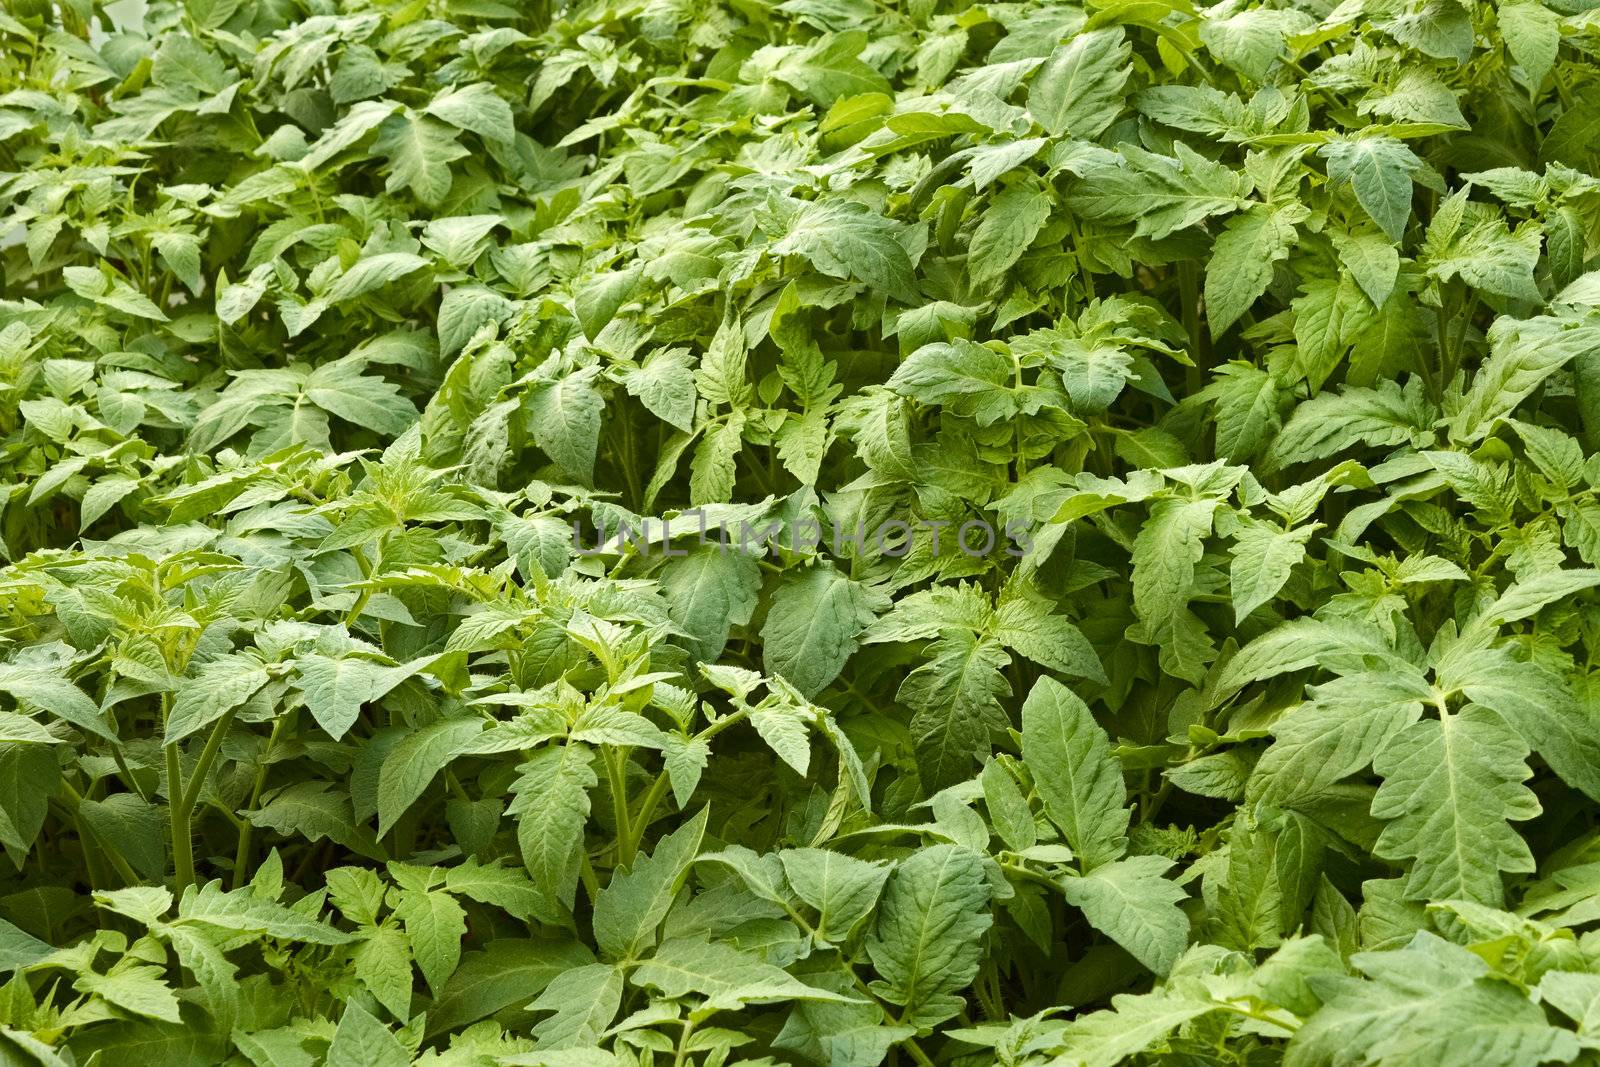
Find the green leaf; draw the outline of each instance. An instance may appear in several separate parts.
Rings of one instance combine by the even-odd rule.
[[[355,145],[368,133],[382,123],[399,109],[399,105],[391,101],[361,101],[351,107],[341,119],[323,132],[304,155],[296,162],[296,166],[307,172],[313,171],[327,163],[344,150]]]
[[[211,724],[229,711],[247,702],[269,681],[271,676],[265,667],[246,657],[226,657],[204,666],[194,678],[182,680],[167,720],[164,743],[173,744]]]
[[[10,744],[0,747],[0,843],[18,860],[30,851],[43,828],[49,799],[57,791],[60,769],[56,755],[49,746],[30,744]]]
[[[1518,662],[1503,648],[1456,658],[1441,666],[1440,686],[1459,691],[1469,700],[1492,711],[1518,734],[1564,781],[1593,798],[1600,798],[1600,726],[1586,706],[1579,703],[1564,679],[1547,668],[1534,663]]]
[[[1086,872],[1120,857],[1125,851],[1129,818],[1121,767],[1111,752],[1109,740],[1085,704],[1070,689],[1048,677],[1038,679],[1022,707],[1022,754],[1047,815],[1060,830]]]
[[[429,114],[462,129],[474,132],[489,141],[508,143],[514,139],[515,132],[511,107],[490,83],[476,82],[441,92],[423,109]]]
[[[1426,128],[1465,129],[1469,126],[1460,110],[1455,93],[1444,81],[1431,71],[1408,65],[1386,89],[1367,93],[1357,108],[1361,114],[1378,114],[1402,123],[1416,123]]]
[[[986,426],[1013,417],[1020,410],[1021,398],[1012,388],[1013,362],[989,347],[958,340],[952,343],[935,343],[920,348],[898,367],[886,384],[901,395],[929,404],[939,405],[952,414],[975,419],[979,425]]]
[[[110,974],[85,973],[79,976],[74,983],[75,988],[84,993],[98,997],[117,1008],[130,1014],[175,1023],[180,1022],[179,1003],[171,988],[161,977],[161,969],[147,966],[135,966]]]
[[[1158,240],[1197,224],[1214,215],[1230,212],[1244,206],[1249,181],[1231,169],[1207,159],[1180,142],[1174,142],[1175,157],[1159,155],[1125,144],[1118,162],[1098,162],[1082,167],[1079,180],[1068,191],[1073,210],[1088,218],[1117,223],[1136,222],[1135,235]]]
[[[468,154],[448,125],[408,111],[404,114],[389,116],[381,125],[372,149],[387,158],[389,174],[385,188],[391,193],[407,188],[422,204],[438,205],[450,191],[453,181],[450,164]]]
[[[809,699],[835,679],[857,646],[859,636],[873,618],[875,598],[867,589],[829,566],[818,565],[784,581],[773,595],[761,633],[764,665],[768,673],[781,676]]]
[[[815,721],[815,710],[782,699],[763,701],[750,710],[750,722],[765,743],[799,775],[808,773],[811,753],[807,727]]]
[[[958,846],[941,844],[922,849],[900,863],[891,876],[865,949],[880,977],[870,985],[875,995],[906,1009],[901,1018],[923,1030],[955,1015],[963,1001],[953,994],[970,983],[980,967],[981,937],[993,921],[987,909],[990,893],[979,856]]]
[[[459,352],[483,326],[489,323],[502,321],[513,313],[515,305],[500,294],[490,289],[477,286],[465,286],[452,289],[441,298],[437,323],[440,355],[451,356]]]
[[[325,1063],[330,1067],[403,1067],[412,1061],[407,1049],[382,1023],[355,1002],[346,1004],[328,1050]]]
[[[601,1035],[612,1023],[620,1007],[623,993],[623,969],[610,964],[598,963],[577,967],[557,975],[528,1007],[535,1011],[549,1011],[554,1013],[534,1026],[533,1033],[543,1049],[594,1049]]]
[[[473,743],[483,732],[483,720],[470,716],[439,720],[405,736],[384,757],[377,788],[378,836],[383,838],[398,820],[420,797],[441,769],[458,756],[472,750]]]
[[[563,470],[587,482],[592,479],[595,457],[598,448],[601,420],[605,402],[592,385],[592,374],[579,372],[552,383],[539,386],[527,396],[525,408],[535,443]]]
[[[682,886],[692,862],[698,854],[708,818],[708,810],[703,808],[696,816],[660,841],[651,855],[636,860],[630,869],[616,874],[595,901],[593,923],[596,942],[605,957],[619,962],[638,959],[643,951],[655,942],[657,928],[666,915]]]
[[[1132,52],[1121,27],[1113,26],[1072,35],[1066,42],[1056,47],[1034,75],[1028,93],[1028,109],[1036,121],[1052,136],[1094,140],[1121,114],[1124,87],[1131,71],[1128,63]]]
[[[1258,82],[1265,80],[1273,67],[1286,51],[1286,36],[1312,29],[1313,23],[1309,15],[1295,10],[1257,8],[1239,10],[1223,18],[1208,17],[1200,23],[1199,36],[1214,57],[1250,80]]]
[[[1140,995],[1121,994],[1112,998],[1112,1009],[1084,1015],[1072,1021],[1061,1033],[1062,1056],[1084,1067],[1116,1067],[1129,1057],[1152,1048],[1181,1026],[1216,1009],[1217,1005],[1210,999],[1191,995],[1185,990],[1166,988]]]
[[[0,689],[21,701],[25,701],[68,723],[108,741],[116,741],[116,736],[108,726],[94,702],[69,680],[57,672],[42,668],[33,668],[0,663]]]
[[[1532,774],[1525,763],[1528,747],[1498,716],[1483,708],[1470,705],[1457,714],[1415,722],[1394,736],[1374,760],[1374,768],[1384,780],[1372,801],[1372,815],[1387,822],[1373,850],[1382,858],[1413,860],[1404,884],[1408,899],[1464,899],[1498,906],[1504,896],[1500,872],[1525,873],[1535,869],[1530,849],[1509,823],[1533,818],[1541,811],[1537,798],[1521,783]]]
[[[1217,380],[1206,390],[1216,402],[1216,454],[1238,463],[1259,455],[1276,437],[1282,425],[1282,410],[1285,391],[1281,383],[1269,372],[1244,363],[1231,363],[1216,369]]]
[[[1295,708],[1274,724],[1275,741],[1260,758],[1248,787],[1251,798],[1281,806],[1317,796],[1338,780],[1360,772],[1403,730],[1420,720],[1424,702],[1432,699],[1433,691],[1422,678],[1403,673],[1353,673],[1314,688],[1313,699]]]
[[[149,75],[157,85],[168,88],[189,88],[208,94],[217,93],[228,84],[227,69],[222,61],[195,39],[187,36],[168,36],[155,55]]]
[[[520,870],[510,867],[481,863],[475,858],[469,858],[466,863],[449,868],[446,873],[445,887],[450,893],[502,909],[515,918],[528,922],[536,918],[549,922],[558,922],[559,918],[553,911],[544,908],[532,882]]]
[[[1350,184],[1360,205],[1392,241],[1402,241],[1411,212],[1412,174],[1422,167],[1421,161],[1405,144],[1389,136],[1377,135],[1358,139],[1333,141],[1318,151],[1327,161],[1329,181],[1335,185]]]
[[[298,659],[296,664],[300,688],[307,708],[323,730],[336,740],[344,736],[359,716],[363,704],[379,699],[401,680],[394,669],[353,657],[333,658],[313,653]]]
[[[1359,954],[1353,962],[1374,981],[1334,977],[1323,986],[1326,1005],[1295,1033],[1285,1059],[1286,1067],[1329,1067],[1336,1063],[1385,1060],[1402,1063],[1460,1063],[1464,1057],[1495,1063],[1535,1063],[1573,1060],[1579,1052],[1576,1036],[1549,1024],[1543,1010],[1508,982],[1487,975],[1487,966],[1468,951],[1423,931],[1399,952]]]
[[[991,632],[994,638],[1010,649],[1051,670],[1104,683],[1106,677],[1097,652],[1080,629],[1064,616],[1049,613],[1049,605],[1031,597],[1003,597],[997,607]]]
[[[1538,989],[1541,999],[1554,1006],[1569,1017],[1580,1023],[1580,1029],[1587,1034],[1592,1034],[1600,1017],[1600,989],[1597,985],[1595,975],[1561,971],[1550,971],[1543,976]]]
[[[1430,225],[1424,251],[1428,275],[1443,281],[1458,277],[1473,287],[1516,300],[1537,303],[1543,299],[1533,274],[1541,254],[1542,232],[1537,225],[1525,224],[1509,230],[1506,221],[1457,195],[1441,206]]]
[[[327,783],[316,781],[298,781],[265,795],[259,808],[241,811],[242,816],[252,825],[287,835],[299,835],[313,842],[327,838],[357,854],[374,859],[384,858],[370,827],[355,821],[351,800],[343,791],[329,789]]]
[[[1550,316],[1540,316],[1529,319],[1498,318],[1489,329],[1490,354],[1473,378],[1471,387],[1451,423],[1451,434],[1461,440],[1476,441],[1489,434],[1495,419],[1509,414],[1548,377],[1580,353],[1591,350],[1600,340],[1600,326],[1590,322],[1567,320]]]
[[[872,912],[890,872],[888,867],[825,849],[808,848],[786,850],[779,854],[787,883],[797,896],[819,913],[816,928],[820,936],[835,942],[845,941],[861,921]]]
[[[52,946],[40,940],[6,920],[0,919],[0,973],[9,973],[16,970],[29,967],[43,960],[55,951]]]
[[[618,311],[634,296],[639,286],[641,271],[635,267],[602,272],[586,280],[573,297],[574,311],[588,336],[596,339],[601,332],[615,317]]]
[[[1008,847],[1015,852],[1030,848],[1037,843],[1037,827],[1029,804],[1013,777],[1000,760],[991,759],[985,766],[981,777],[985,806],[994,830]]]
[[[1372,233],[1349,235],[1334,233],[1333,238],[1341,263],[1376,307],[1382,307],[1394,291],[1398,280],[1400,265],[1400,255],[1394,244],[1383,235]]]
[[[220,1026],[230,1026],[240,1012],[242,1001],[238,980],[238,968],[225,956],[224,949],[225,935],[205,931],[197,927],[176,926],[167,928],[165,934],[180,962],[195,978],[207,1010]]]
[[[1025,252],[1050,216],[1053,201],[1044,191],[1032,183],[1011,185],[997,195],[978,223],[969,246],[968,269],[973,285],[980,286],[1001,278]]]
[[[696,506],[729,501],[732,497],[736,476],[736,458],[743,446],[743,433],[746,420],[742,412],[734,411],[726,420],[715,423],[706,429],[692,461],[689,488],[690,502]]]
[[[1539,573],[1513,583],[1487,608],[1485,615],[1489,622],[1501,625],[1531,617],[1550,604],[1570,600],[1583,591],[1600,585],[1600,569],[1559,569]]]
[[[1403,390],[1393,382],[1385,382],[1373,389],[1344,387],[1339,393],[1323,393],[1299,405],[1267,453],[1269,462],[1277,466],[1326,458],[1360,445],[1383,447],[1432,438],[1429,427],[1434,416],[1418,390]]]
[[[335,305],[373,292],[413,272],[429,266],[428,260],[413,254],[396,252],[376,255],[360,259],[335,281],[322,297],[330,305]]]
[[[306,381],[305,397],[319,407],[355,425],[370,428],[385,434],[402,434],[416,419],[416,409],[401,394],[398,386],[376,376],[360,374],[353,363],[341,362],[319,366]]]
[[[352,950],[352,961],[356,975],[379,1003],[398,1019],[409,1018],[414,983],[412,946],[405,933],[392,924],[368,929],[366,938]]]
[[[1337,279],[1318,279],[1307,282],[1301,295],[1292,302],[1294,314],[1294,338],[1299,351],[1298,371],[1318,389],[1334,372],[1352,344],[1377,321],[1377,313],[1351,276],[1343,274]]]
[[[911,258],[899,240],[896,225],[855,201],[831,199],[808,203],[791,223],[787,235],[773,247],[777,255],[804,255],[821,273],[838,278],[855,279],[910,304],[917,302]]]
[[[1591,86],[1576,94],[1551,127],[1540,148],[1540,159],[1546,162],[1554,161],[1581,167],[1593,161],[1600,125],[1600,91]]]
[[[1497,9],[1497,23],[1510,53],[1525,74],[1530,85],[1536,86],[1542,83],[1557,59],[1561,37],[1561,17],[1535,0],[1520,0]]]
[[[1243,526],[1236,532],[1230,574],[1230,590],[1233,598],[1236,621],[1242,621],[1259,607],[1277,596],[1289,578],[1294,567],[1304,559],[1307,542],[1318,527],[1305,526],[1290,530],[1279,529],[1263,523],[1251,523]]]
[[[1177,904],[1188,896],[1181,887],[1163,877],[1173,864],[1158,856],[1135,856],[1095,867],[1085,877],[1062,877],[1058,883],[1066,900],[1083,912],[1090,924],[1113,939],[1149,969],[1160,975],[1167,975],[1185,947],[1190,921]]]
[[[657,349],[639,368],[629,368],[621,378],[628,393],[638,398],[648,411],[683,432],[692,432],[696,405],[696,395],[689,353],[683,348]]]
[[[732,627],[748,625],[755,610],[762,577],[758,560],[750,554],[717,545],[700,546],[682,558],[669,561],[660,573],[661,590],[668,600],[673,621],[688,634],[688,645],[697,659],[714,662],[722,653]]]
[[[1145,624],[1145,639],[1161,648],[1163,668],[1180,677],[1195,681],[1201,670],[1199,659],[1209,656],[1209,640],[1187,607],[1196,579],[1196,566],[1201,560],[1217,506],[1216,499],[1173,499],[1162,499],[1151,505],[1150,516],[1134,542],[1132,583],[1134,611]]]
[[[496,938],[485,943],[482,950],[466,953],[428,1012],[429,1035],[453,1031],[511,1006],[522,1006],[560,976],[593,963],[593,954],[580,944],[571,941],[521,938]]]
[[[173,902],[172,894],[166,888],[137,886],[116,890],[95,892],[95,903],[103,908],[128,917],[147,927],[154,925],[171,909]]]
[[[951,629],[930,646],[931,659],[905,676],[896,698],[915,710],[910,726],[917,753],[919,776],[930,793],[971,777],[974,765],[989,753],[990,735],[1004,730],[1008,722],[999,701],[1012,693],[1004,672],[1011,659],[994,639],[976,637],[971,631]]]
[[[517,841],[523,861],[546,911],[552,913],[573,907],[585,827],[590,811],[589,791],[598,783],[591,750],[581,743],[572,742],[538,749],[519,769],[520,776],[512,788],[514,798],[506,811],[517,819]]]
[[[1205,300],[1211,336],[1216,339],[1244,314],[1266,290],[1274,272],[1274,264],[1287,258],[1296,236],[1294,223],[1299,212],[1261,208],[1251,210],[1230,220],[1217,240],[1206,268]]]
[[[449,976],[455,971],[461,957],[461,940],[466,931],[465,912],[450,894],[438,889],[422,890],[408,888],[390,892],[395,916],[402,922],[419,970],[436,997],[441,993]]]
[[[878,1067],[884,1060],[892,1046],[916,1034],[914,1027],[893,1025],[885,1022],[880,1008],[868,1004],[805,1001],[797,1003],[790,1013],[783,1030],[774,1041],[774,1047],[789,1050],[835,1067]]]
[[[775,76],[794,86],[821,107],[829,107],[841,99],[868,93],[887,92],[890,87],[885,78],[861,58],[868,43],[868,34],[858,30],[823,35],[809,48],[795,49],[775,71]]]
[[[228,892],[222,890],[220,881],[213,881],[197,889],[192,886],[185,890],[179,902],[179,916],[182,921],[196,922],[229,930],[263,933],[281,939],[321,945],[337,945],[356,941],[356,937],[269,900],[255,895],[248,890]]]
[[[722,944],[686,938],[665,941],[652,957],[633,970],[629,980],[635,985],[654,989],[668,998],[681,998],[692,995],[704,999],[704,1010],[733,1010],[752,1003],[759,1004],[800,1000],[848,1000],[840,994],[806,985],[778,968],[761,961],[759,957]]]

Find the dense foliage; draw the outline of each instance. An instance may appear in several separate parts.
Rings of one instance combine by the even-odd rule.
[[[1600,98],[1600,12],[1586,0],[1273,0],[966,3],[962,0],[183,0],[8,0],[0,32],[0,1062],[21,1064],[490,1065],[881,1064],[1522,1065],[1600,1061],[1600,600]]]

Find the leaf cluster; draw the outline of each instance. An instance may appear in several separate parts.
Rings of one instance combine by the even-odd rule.
[[[1600,21],[1580,0],[1095,0],[1082,4],[948,0],[525,0],[10,0],[0,14],[0,1052],[5,1064],[452,1067],[1350,1065],[1596,1063],[1600,1030]]]

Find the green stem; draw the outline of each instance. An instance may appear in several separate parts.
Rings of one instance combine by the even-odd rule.
[[[618,845],[617,866],[625,868],[630,866],[638,844],[632,840],[632,831],[628,808],[626,789],[626,767],[627,749],[608,748],[605,753],[604,762],[606,767],[608,786],[611,793]]]
[[[987,975],[989,988],[990,1000],[996,1007],[996,1012],[990,1019],[995,1022],[1004,1021],[1008,1016],[1006,1009],[997,966],[990,965]]]
[[[149,795],[134,775],[126,760],[121,742],[113,742],[110,747],[111,753],[120,773],[131,789],[144,801],[148,803],[150,799]],[[104,717],[113,734],[118,733],[118,725],[115,712],[109,703],[114,673],[107,671],[101,690],[101,705],[105,708]]]
[[[637,851],[639,845],[652,820],[656,808],[664,796],[670,783],[668,774],[663,769],[652,783],[640,804],[638,812],[631,820],[632,835],[625,851],[630,859]]]
[[[180,894],[194,882],[193,848],[188,821],[182,807],[181,769],[179,751],[176,743],[165,746],[166,766],[168,781],[168,800],[175,889]]]
[[[1084,292],[1083,305],[1097,298],[1092,274],[1082,252],[1083,241],[1076,219],[1068,215],[1068,228],[1070,245]]]
[[[652,820],[654,812],[670,786],[670,778],[664,770],[659,773],[642,799],[637,814],[628,819],[629,834],[626,840],[621,835],[619,821],[619,859],[624,865],[631,862]],[[697,733],[693,740],[707,742],[725,729],[746,719],[749,714],[748,708],[741,708],[706,727]],[[610,768],[608,759],[608,777]]]
[[[680,1067],[688,1061],[686,1058],[689,1053],[688,1043],[695,1030],[695,1020],[691,1017],[684,1021],[682,1029],[677,1045],[673,1063],[675,1067]]]
[[[1437,386],[1442,389],[1448,387],[1451,376],[1449,368],[1450,359],[1449,328],[1451,315],[1449,285],[1441,287],[1440,305],[1436,312],[1436,343],[1438,350],[1438,363],[1440,374]]]
[[[361,615],[371,598],[371,589],[369,585],[360,592],[348,612],[344,622],[347,628],[353,625]],[[367,559],[364,546],[357,545],[351,551],[365,582],[370,582],[373,572],[373,563]],[[379,547],[380,558],[385,543],[380,540]]]
[[[1468,333],[1472,319],[1479,305],[1479,296],[1475,293],[1458,306],[1454,341],[1452,345],[1449,373],[1446,383],[1452,380],[1461,367]]]
[[[370,589],[364,589],[359,594],[349,611],[344,621],[346,627],[352,626],[361,616],[370,600],[371,594]]]
[[[208,776],[220,748],[223,738],[233,722],[237,709],[229,709],[215,725],[210,734],[184,792],[182,803],[185,819],[191,815],[198,801],[200,792]]]
[[[597,900],[600,890],[598,879],[587,850],[581,850],[580,876],[590,900],[591,906]]]
[[[247,825],[246,821],[238,816],[231,807],[227,806],[218,797],[212,796],[207,802],[208,807],[226,820],[237,832]]]
[[[1165,779],[1157,792],[1152,795],[1148,795],[1141,818],[1141,823],[1146,824],[1151,823],[1161,809],[1172,790],[1172,782]]]
[[[993,959],[986,959],[983,964],[982,972],[972,987],[986,1018],[991,1021],[998,1021],[1004,1017],[1000,1000],[992,995],[995,987],[993,979],[994,963]]]
[[[1027,462],[1023,452],[1024,440],[1024,422],[1019,418],[1014,424],[1014,454],[1015,480],[1019,483],[1027,472]],[[1024,388],[1022,364],[1014,352],[1012,358],[1013,365],[1014,387],[1019,396]]]
[[[147,802],[151,799],[143,787],[138,781],[127,763],[120,744],[114,744],[111,749],[114,760],[122,777],[143,801]]]
[[[1182,310],[1182,323],[1189,338],[1190,355],[1194,365],[1186,370],[1189,392],[1198,392],[1203,384],[1203,375],[1206,365],[1200,321],[1199,277],[1196,265],[1191,261],[1186,261],[1178,265],[1178,277]]]
[[[634,438],[633,419],[625,415],[620,421],[620,431],[618,443],[619,462],[628,491],[630,505],[636,508],[643,506],[643,495],[642,486],[634,464]]]
[[[84,847],[86,865],[92,869],[97,867],[95,860],[102,856],[109,859],[127,885],[137,885],[143,881],[117,849],[111,847],[82,819],[79,809],[84,798],[64,777],[60,782],[71,801],[70,806],[56,801],[69,814],[78,832],[80,845]],[[100,846],[92,853],[87,847],[87,843],[91,838]]]
[[[913,1038],[904,1038],[901,1044],[920,1067],[934,1067],[933,1061],[922,1051]]]
[[[741,708],[706,727],[696,734],[695,740],[708,741],[727,728],[749,717],[749,708]]]
[[[1292,1032],[1299,1029],[1300,1024],[1288,1022],[1256,1011],[1233,1004],[1222,1002],[1218,1006],[1225,1010],[1246,1018],[1273,1025]]]
[[[256,808],[264,788],[269,766],[269,758],[280,734],[285,718],[279,717],[275,721],[264,750],[257,756],[258,762],[247,810],[252,810]],[[253,825],[246,820],[241,827],[235,854],[232,888],[237,889],[244,885],[246,871],[250,865],[253,842]]]
[[[1000,860],[1001,865],[1004,871],[1048,887],[1059,892],[1059,886],[1055,880],[1048,876],[1032,870],[1021,864],[1006,860]]]

